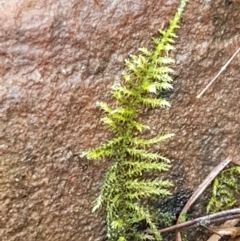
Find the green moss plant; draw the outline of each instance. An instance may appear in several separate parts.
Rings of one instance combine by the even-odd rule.
[[[154,239],[160,241],[161,237],[156,224],[156,219],[153,210],[146,203],[149,198],[165,196],[169,194],[169,189],[172,185],[171,181],[160,178],[149,177],[152,171],[164,172],[169,170],[170,165],[168,159],[160,154],[151,151],[150,147],[163,141],[173,136],[172,134],[161,135],[150,139],[145,139],[139,137],[144,130],[151,128],[139,121],[139,111],[143,105],[151,108],[171,106],[167,99],[155,97],[163,90],[168,90],[172,88],[172,80],[171,75],[173,71],[169,66],[175,61],[169,56],[169,52],[174,50],[174,39],[176,36],[174,32],[178,25],[187,0],[181,0],[180,4],[174,16],[171,20],[168,28],[164,30],[159,30],[161,37],[153,39],[153,49],[139,48],[139,55],[131,55],[130,59],[126,60],[126,69],[121,83],[112,87],[112,96],[117,100],[114,108],[103,102],[99,102],[98,106],[104,111],[105,115],[102,119],[103,123],[109,127],[113,134],[113,138],[94,149],[81,154],[91,160],[96,160],[104,158],[110,160],[110,164],[102,184],[100,194],[95,202],[93,210],[103,207],[106,213],[107,233],[108,240],[113,241],[128,241],[147,240]],[[146,233],[137,227],[140,222],[146,223],[150,232]]]
[[[208,201],[207,211],[210,212],[216,212],[226,210],[231,208],[235,205],[236,201],[236,195],[239,194],[239,184],[240,166],[234,166],[224,170],[214,179],[212,187],[212,193],[209,203]]]

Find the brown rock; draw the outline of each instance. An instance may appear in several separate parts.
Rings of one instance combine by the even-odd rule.
[[[125,58],[131,53],[135,53],[138,47],[149,45],[152,36],[157,34],[157,29],[165,26],[177,7],[178,1],[151,0],[147,1],[77,0],[50,1],[14,0],[10,1],[0,0],[0,87],[0,204],[1,208],[0,235],[3,241],[31,240],[52,241],[96,241],[105,240],[103,216],[99,213],[91,213],[92,203],[97,195],[106,166],[105,162],[93,163],[79,158],[79,152],[96,146],[110,134],[100,124],[101,113],[95,106],[96,100],[109,100],[109,87],[121,78]],[[239,46],[240,40],[238,35],[240,14],[238,3],[226,4],[221,0],[205,1],[190,1],[184,14],[177,43],[174,90],[171,96],[172,108],[164,110],[157,110],[146,113],[145,118],[152,128],[152,134],[171,132],[176,133],[176,137],[161,147],[161,151],[173,161],[172,174],[176,181],[176,191],[182,187],[194,190],[215,165],[226,156],[237,159],[240,141],[239,114],[240,105],[239,98],[240,83],[238,77],[240,55],[236,58],[199,101],[195,96],[214,76]]]

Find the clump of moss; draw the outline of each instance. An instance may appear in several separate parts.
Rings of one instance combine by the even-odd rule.
[[[118,85],[113,86],[112,91],[112,95],[116,100],[115,108],[110,107],[106,102],[99,102],[98,106],[104,111],[105,115],[102,119],[103,123],[109,127],[113,134],[113,138],[93,150],[85,152],[81,155],[93,160],[107,158],[111,162],[102,184],[100,194],[95,203],[93,210],[103,207],[106,213],[107,227],[107,236],[110,241],[127,241],[147,240],[154,239],[160,241],[161,237],[156,224],[156,217],[151,208],[144,204],[149,197],[164,196],[170,194],[169,189],[172,185],[171,181],[160,178],[147,178],[148,174],[153,171],[164,172],[169,170],[169,160],[160,154],[151,151],[150,147],[167,139],[173,136],[172,134],[161,135],[150,139],[145,139],[139,137],[144,130],[151,128],[139,121],[139,110],[143,105],[153,108],[170,106],[170,103],[164,98],[156,98],[160,91],[168,90],[172,88],[172,80],[171,75],[173,70],[168,66],[175,62],[169,55],[169,51],[174,50],[174,39],[176,36],[174,32],[178,25],[187,0],[182,0],[175,15],[171,20],[169,26],[166,30],[159,30],[161,37],[153,39],[153,49],[139,48],[139,55],[132,55],[126,62],[126,70],[123,76],[122,82]],[[145,222],[151,232],[144,232],[136,228],[140,222]]]
[[[213,183],[212,188],[212,195],[208,204],[207,209],[208,212],[216,212],[224,210],[231,208],[235,205],[236,201],[236,195],[239,194],[239,182],[240,166],[235,166],[228,168],[220,173],[218,177],[216,177]]]

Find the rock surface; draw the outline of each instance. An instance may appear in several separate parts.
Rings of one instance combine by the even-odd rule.
[[[124,65],[124,59],[131,53],[135,53],[139,46],[150,46],[151,37],[157,34],[157,29],[165,26],[177,7],[178,0],[151,0],[145,1],[121,0],[41,0],[37,1],[27,0],[0,0],[0,188],[0,236],[2,241],[32,240],[39,241],[104,241],[104,222],[101,213],[91,213],[92,203],[98,193],[102,177],[106,168],[106,163],[93,163],[79,158],[79,152],[96,146],[110,135],[100,123],[101,112],[97,109],[95,103],[99,100],[109,100],[109,87],[120,80]],[[152,128],[152,134],[171,132],[176,134],[175,138],[159,147],[163,153],[171,159],[173,164],[172,175],[176,183],[175,192],[183,188],[194,190],[214,166],[227,156],[237,160],[240,141],[240,83],[238,79],[240,53],[223,73],[199,100],[195,97],[218,72],[240,45],[240,5],[238,1],[208,0],[190,1],[184,14],[178,34],[174,83],[175,90],[170,97],[173,107],[169,109],[149,111],[144,117]],[[197,241],[203,240],[200,235]]]

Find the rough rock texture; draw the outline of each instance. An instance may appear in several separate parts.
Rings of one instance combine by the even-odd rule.
[[[164,26],[177,7],[178,0],[150,0],[146,1],[124,0],[35,0],[0,0],[0,171],[0,236],[2,241],[55,241],[104,241],[104,223],[101,213],[91,213],[92,203],[99,190],[101,179],[106,169],[106,163],[93,163],[79,158],[79,152],[96,146],[109,135],[99,121],[101,113],[95,106],[96,100],[109,100],[109,87],[120,80],[124,64],[124,60],[130,53],[134,53],[141,46],[149,46],[151,37],[157,33],[157,29]],[[200,99],[196,99],[196,95],[215,75],[240,45],[240,1],[206,0],[196,0],[189,3],[183,17],[177,43],[174,90],[170,97],[172,104],[172,109],[148,111],[143,118],[152,126],[152,134],[171,132],[176,133],[176,137],[159,148],[173,161],[172,176],[176,183],[175,192],[183,189],[194,190],[214,166],[227,156],[239,160],[240,128],[240,83],[238,79],[240,54]],[[193,240],[202,241],[201,234],[196,240],[196,234]]]

